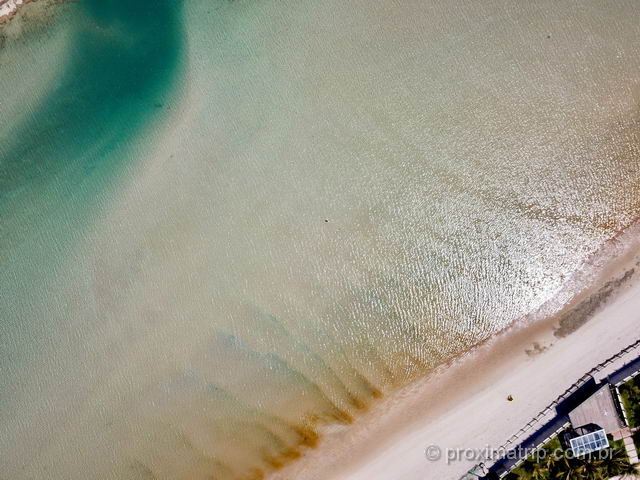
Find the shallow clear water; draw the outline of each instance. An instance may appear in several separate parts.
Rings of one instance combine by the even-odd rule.
[[[637,218],[640,202],[637,108],[639,42],[635,3],[524,6],[498,2],[301,2],[203,1],[149,4],[113,1],[70,4],[41,31],[3,44],[0,77],[13,80],[33,68],[18,52],[47,50],[63,61],[58,72],[43,61],[49,80],[15,92],[0,125],[2,263],[0,417],[0,475],[15,478],[125,478],[256,478],[290,461],[315,444],[323,425],[351,423],[369,404],[496,332],[553,298],[568,277],[604,241]],[[34,95],[41,99],[20,116],[14,106]]]

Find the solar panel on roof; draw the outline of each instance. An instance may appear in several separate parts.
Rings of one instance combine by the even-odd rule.
[[[583,435],[570,440],[570,445],[574,456],[579,457],[608,447],[609,445],[608,439],[604,430],[598,430],[598,431]]]

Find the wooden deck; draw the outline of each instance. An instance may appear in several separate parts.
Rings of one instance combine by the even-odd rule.
[[[624,427],[623,423],[618,412],[609,384],[607,382],[581,404],[569,413],[569,417],[574,428],[592,424],[595,424],[609,432],[617,431]]]

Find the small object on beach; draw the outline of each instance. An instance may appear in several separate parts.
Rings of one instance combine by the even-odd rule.
[[[547,37],[545,38],[550,39],[551,37],[551,35],[547,35]]]
[[[324,222],[327,223],[328,223],[328,219],[325,219]]]
[[[507,397],[507,400],[510,402],[514,400],[513,396],[510,393]]]

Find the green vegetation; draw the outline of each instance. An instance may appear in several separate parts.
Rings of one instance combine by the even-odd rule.
[[[634,427],[640,426],[640,374],[619,387],[620,394],[622,398],[622,402],[629,421],[629,426]]]
[[[559,439],[555,438],[539,449],[537,453],[528,458],[525,462],[506,476],[507,480],[603,480],[618,475],[633,474],[637,471],[630,464],[623,445],[622,441],[610,441],[611,448],[579,458],[572,458],[570,452],[563,452]]]

